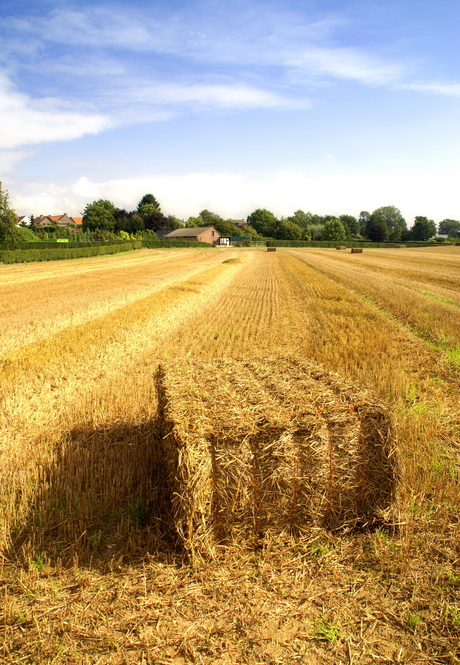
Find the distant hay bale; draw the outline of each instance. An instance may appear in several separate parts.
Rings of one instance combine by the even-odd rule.
[[[351,249],[351,253],[361,253],[363,252],[363,248],[358,248],[354,247],[352,248]]]
[[[274,252],[276,251],[276,247],[267,247],[267,252]]]
[[[455,245],[456,246],[460,246],[460,242],[456,242]]]
[[[242,262],[240,258],[236,257],[228,259],[222,262],[225,264],[238,264]]]
[[[406,248],[406,245],[404,244],[398,244],[393,247],[397,248]]]
[[[336,250],[340,250],[347,249],[347,247],[345,246],[336,246]]]
[[[287,530],[300,534],[315,526],[337,529],[381,522],[394,506],[398,477],[394,424],[387,407],[374,397],[313,362],[292,358],[227,359],[210,362],[179,360],[161,365],[158,376],[161,430],[174,525],[190,554],[212,556],[218,543],[255,543],[262,536]]]

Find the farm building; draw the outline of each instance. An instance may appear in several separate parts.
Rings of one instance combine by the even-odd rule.
[[[221,246],[229,246],[239,242],[247,241],[251,240],[249,236],[221,236],[216,243],[216,245]]]
[[[198,242],[204,242],[210,244],[216,244],[220,237],[220,234],[212,227],[189,227],[191,228],[183,227],[185,228],[176,229],[165,235],[164,238],[181,238],[187,240],[194,240]]]

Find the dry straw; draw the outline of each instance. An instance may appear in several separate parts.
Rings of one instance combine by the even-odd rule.
[[[238,264],[242,262],[240,258],[239,257],[235,257],[223,261],[224,264]]]
[[[335,529],[374,524],[388,519],[394,506],[399,473],[396,454],[394,425],[388,409],[374,397],[313,362],[290,358],[228,359],[210,362],[178,360],[161,366],[159,372],[160,420],[174,525],[191,555],[213,555],[217,544],[256,544],[262,537],[287,530],[299,534],[317,526]]]

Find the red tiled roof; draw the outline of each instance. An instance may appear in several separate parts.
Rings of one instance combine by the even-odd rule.
[[[71,218],[75,223],[77,225],[82,225],[82,217],[77,217],[71,216]]]

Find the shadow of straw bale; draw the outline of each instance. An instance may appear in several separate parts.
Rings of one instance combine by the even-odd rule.
[[[103,559],[118,556],[133,558],[147,552],[165,554],[175,549],[175,538],[170,529],[169,509],[156,420],[140,424],[124,424],[96,428],[86,425],[75,428],[62,438],[49,465],[42,469],[37,484],[37,492],[26,519],[14,528],[12,554],[30,561],[38,551],[52,561],[71,562],[77,557],[80,563],[97,558]]]

